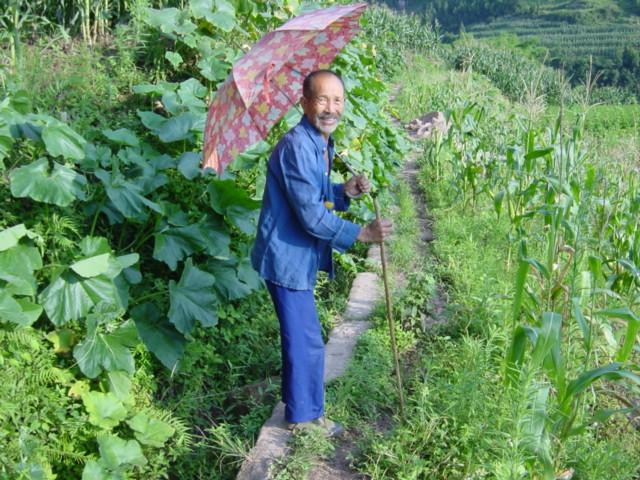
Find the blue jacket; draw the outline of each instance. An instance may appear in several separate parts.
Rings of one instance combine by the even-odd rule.
[[[269,160],[266,183],[255,243],[251,255],[252,265],[262,278],[284,287],[299,290],[310,290],[314,288],[318,270],[325,270],[333,277],[332,248],[342,252],[354,243],[360,231],[360,226],[335,215],[332,210],[347,210],[350,201],[344,192],[343,184],[331,184],[323,154],[327,147],[331,166],[334,151],[333,138],[329,138],[328,145],[319,131],[303,116],[301,121],[278,142]]]

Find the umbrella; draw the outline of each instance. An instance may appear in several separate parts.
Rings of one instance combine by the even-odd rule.
[[[220,174],[234,158],[248,147],[265,138],[271,128],[301,97],[303,78],[312,71],[327,68],[337,54],[359,30],[359,18],[366,7],[365,3],[341,5],[313,11],[292,19],[274,31],[267,34],[250,49],[232,68],[231,73],[218,90],[210,106],[205,126],[203,167],[213,168]]]
[[[335,6],[310,12],[292,19],[276,30],[267,34],[232,67],[231,73],[217,92],[209,110],[205,128],[203,166],[213,168],[221,175],[225,168],[235,157],[249,146],[266,137],[270,129],[300,98],[304,76],[317,69],[326,69],[337,54],[359,30],[359,18],[367,6],[364,2],[359,4]],[[397,346],[396,346],[384,243],[380,244],[386,305],[399,392],[401,414],[404,415],[404,401]],[[378,203],[374,197],[376,217],[380,220]],[[351,172],[355,174],[348,164],[344,163]]]

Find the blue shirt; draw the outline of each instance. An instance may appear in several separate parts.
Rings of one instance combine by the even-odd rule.
[[[325,270],[333,277],[332,248],[342,252],[354,243],[360,231],[360,226],[334,215],[333,210],[347,210],[350,199],[345,195],[343,184],[331,184],[329,173],[334,152],[333,138],[329,137],[328,144],[316,127],[304,116],[301,121],[278,142],[269,160],[266,183],[255,243],[251,255],[252,265],[262,278],[284,287],[299,290],[312,290],[315,284],[318,270]],[[326,148],[330,164],[328,173],[324,156]]]

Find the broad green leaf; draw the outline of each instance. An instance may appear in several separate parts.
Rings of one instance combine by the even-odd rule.
[[[133,131],[125,128],[121,128],[117,130],[106,129],[101,132],[110,140],[120,145],[135,147],[139,146],[139,140]]]
[[[235,8],[229,2],[208,0],[193,0],[190,4],[191,10],[195,18],[203,18],[215,26],[226,32],[230,31],[236,26],[235,15]]]
[[[233,3],[228,0],[215,0],[216,11],[226,13],[230,15],[235,16],[236,10],[236,8]],[[288,3],[292,3],[290,0]]]
[[[238,279],[246,284],[253,290],[258,290],[262,288],[264,284],[263,281],[252,265],[249,257],[247,256],[241,259],[237,267]]]
[[[165,422],[151,417],[146,414],[141,412],[126,422],[134,432],[135,437],[140,443],[154,447],[161,448],[170,437],[175,433],[175,429]]]
[[[229,248],[230,242],[230,235],[228,229],[221,220],[217,220],[211,217],[207,217],[199,221],[198,224],[205,239],[205,242],[203,246],[204,250],[209,256],[226,258],[230,256]]]
[[[108,372],[109,388],[110,393],[111,393],[125,404],[132,402],[131,389],[132,384],[130,375],[124,371],[115,370]]]
[[[223,80],[227,77],[230,67],[229,63],[220,60],[214,56],[210,56],[201,59],[197,64],[203,77],[212,82],[217,82]]]
[[[215,211],[221,214],[242,231],[247,234],[252,234],[255,232],[258,210],[260,203],[250,198],[247,192],[237,187],[232,180],[217,180],[211,182],[208,188],[210,199],[210,204]]]
[[[108,433],[100,433],[98,436],[99,451],[102,459],[107,467],[115,470],[120,466],[125,464],[143,466],[148,462],[143,454],[139,443],[135,440],[125,440]]]
[[[153,157],[149,162],[149,163],[156,171],[160,171],[168,169],[177,167],[177,160],[167,154],[157,156]]]
[[[13,247],[18,244],[18,241],[27,234],[27,230],[24,224],[19,224],[12,227],[7,228],[1,231],[0,232],[0,252],[8,249]]]
[[[185,112],[175,116],[171,117],[163,123],[161,127],[157,130],[157,134],[162,142],[169,143],[190,138],[191,136],[191,130],[196,125],[197,117],[193,112]]]
[[[186,152],[178,159],[178,169],[186,179],[191,180],[197,177],[201,174],[200,164],[202,160],[201,155],[194,152]]]
[[[70,329],[58,329],[60,330],[55,330],[49,333],[46,337],[53,345],[54,351],[57,353],[65,353],[70,352],[72,347],[75,343],[75,333]]]
[[[49,163],[45,157],[29,164],[14,170],[10,173],[11,189],[13,197],[28,197],[41,202],[53,204],[60,206],[67,206],[77,199],[85,200],[85,193],[84,189],[87,183],[86,178],[67,167],[54,162],[53,171],[50,172]]]
[[[95,256],[75,262],[69,267],[75,272],[82,277],[87,278],[91,278],[105,273],[109,267],[109,259],[111,255],[110,253],[105,253],[100,255]]]
[[[169,227],[155,235],[155,240],[153,258],[165,262],[174,271],[177,267],[178,262],[189,256],[193,253],[201,250],[205,240],[200,228],[197,224],[193,224],[186,227],[179,227],[175,228]]]
[[[95,145],[91,143],[87,143],[85,146],[85,157],[82,161],[76,162],[81,169],[92,172],[101,167],[104,168],[109,168],[112,164],[112,151],[107,145]]]
[[[134,373],[134,358],[129,348],[137,345],[138,339],[137,332],[133,323],[129,320],[123,324],[115,331],[111,333],[104,333],[99,330],[97,322],[89,317],[87,321],[87,337],[74,348],[73,354],[82,372],[89,378],[96,378],[103,369],[107,371],[123,370],[130,374]]]
[[[133,88],[134,93],[143,94],[154,94],[160,96],[168,92],[176,90],[178,84],[164,81],[160,81],[155,84],[151,84],[147,83],[136,85]],[[150,112],[142,112],[145,113],[152,113]],[[141,111],[137,113],[140,115]]]
[[[229,167],[234,170],[247,170],[255,167],[261,157],[266,159],[271,151],[271,145],[265,141],[259,141],[248,149],[239,154],[234,161]]]
[[[640,321],[640,318],[631,310],[627,307],[622,307],[620,308],[610,309],[598,311],[597,314],[605,317],[612,318],[617,318],[622,319],[628,321]]]
[[[42,127],[29,122],[26,122],[19,125],[20,135],[35,142],[40,142],[42,139],[41,135]]]
[[[12,108],[21,114],[25,115],[29,114],[32,110],[31,96],[27,90],[22,89],[11,93],[9,99],[10,97],[10,104]]]
[[[107,239],[103,237],[85,236],[80,242],[79,246],[85,258],[100,255],[106,253],[111,253],[112,249]]]
[[[126,480],[127,478],[124,472],[119,471],[115,472],[110,470],[101,462],[94,460],[89,460],[85,465],[82,476],[82,480]]]
[[[89,415],[89,422],[101,428],[110,429],[118,425],[121,421],[125,419],[127,415],[127,410],[119,399],[113,393],[104,393],[95,391],[91,391],[82,396],[82,400]]]
[[[3,287],[7,292],[17,295],[26,295],[33,296],[36,294],[37,286],[36,280],[33,274],[34,271],[42,268],[42,261],[39,250],[37,248],[24,245],[18,245],[0,252],[0,279],[6,281],[7,285]]]
[[[14,299],[6,290],[2,289],[0,292],[0,320],[10,322],[22,326],[30,326],[36,321],[42,312],[42,307],[25,299]]]
[[[9,123],[5,119],[0,118],[0,171],[5,169],[3,161],[9,154],[15,141],[10,129]]]
[[[117,174],[113,176],[104,170],[98,170],[94,173],[104,184],[107,195],[117,209],[127,218],[145,218],[147,213],[145,206],[159,213],[162,213],[159,205],[149,200],[142,195],[142,188],[138,185],[124,179],[122,175]]]
[[[177,93],[183,105],[190,107],[201,107],[206,108],[206,104],[202,99],[207,95],[207,88],[194,78],[189,79],[180,83]]]
[[[143,124],[146,127],[153,132],[157,134],[160,129],[166,122],[167,118],[153,112],[149,111],[138,111],[137,113]]]
[[[174,271],[177,267],[177,263],[194,253],[204,251],[212,256],[227,256],[229,252],[230,236],[224,227],[211,220],[204,219],[199,222],[183,227],[166,227],[155,235],[155,242],[153,255],[155,259],[163,261]]]
[[[101,302],[119,306],[123,306],[115,285],[112,279],[102,275],[87,279],[81,277],[70,271],[66,271],[56,278],[39,296],[39,300],[54,325],[60,326],[71,320],[77,320],[85,316],[93,306]]]
[[[234,16],[229,13],[221,11],[218,11],[207,17],[207,20],[211,22],[215,26],[226,32],[231,32],[237,24]]]
[[[134,321],[140,337],[149,351],[153,353],[167,369],[173,370],[177,368],[179,360],[183,357],[186,342],[185,338],[165,318],[154,304],[150,303],[145,303],[133,308],[130,313],[131,317]]]
[[[42,131],[42,138],[45,144],[47,151],[53,156],[61,156],[68,159],[77,160],[82,160],[85,155],[84,147],[86,143],[85,139],[65,124],[56,121],[45,126]]]
[[[135,285],[139,284],[142,280],[142,275],[140,271],[136,268],[128,267],[123,270],[123,274],[125,281],[131,285]]]
[[[194,31],[198,27],[188,20],[189,15],[187,11],[181,11],[175,8],[167,8],[159,10],[151,8],[146,9],[145,21],[151,25],[160,29],[163,33],[184,35]]]
[[[254,289],[251,286],[240,280],[237,268],[237,262],[231,261],[223,261],[213,260],[207,263],[207,270],[214,275],[216,282],[214,287],[222,300],[233,300],[245,297]]]
[[[538,330],[538,337],[532,355],[532,361],[536,364],[544,366],[549,376],[553,380],[559,395],[563,394],[565,387],[565,379],[564,364],[561,357],[561,340],[562,316],[555,312],[543,312],[541,326]]]
[[[193,266],[191,258],[186,261],[180,281],[177,283],[172,280],[169,284],[170,302],[169,319],[182,334],[189,334],[193,329],[198,320],[204,327],[213,326],[217,323],[217,300],[212,288],[215,283],[215,278],[210,274],[200,270]]]
[[[124,255],[116,257],[116,260],[120,265],[122,269],[125,269],[131,267],[137,263],[138,263],[139,259],[139,254],[135,253]]]
[[[169,51],[165,52],[165,59],[167,59],[173,67],[175,69],[176,69],[182,64],[183,60],[182,56],[178,53],[176,52]]]
[[[18,298],[17,301],[22,309],[22,326],[29,326],[36,322],[42,313],[43,309],[40,305],[34,303],[27,299],[23,298]]]
[[[191,0],[189,3],[189,7],[193,15],[196,19],[205,18],[208,14],[213,12],[214,8],[214,4],[213,0]]]

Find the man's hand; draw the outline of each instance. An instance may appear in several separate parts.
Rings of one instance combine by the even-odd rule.
[[[381,221],[375,220],[361,229],[359,234],[357,240],[367,243],[380,243],[389,237],[393,232],[393,225],[391,221],[387,219],[381,219]]]
[[[352,176],[347,182],[344,183],[344,191],[347,196],[351,198],[356,198],[365,193],[369,192],[371,187],[369,182],[367,178],[363,175]]]

